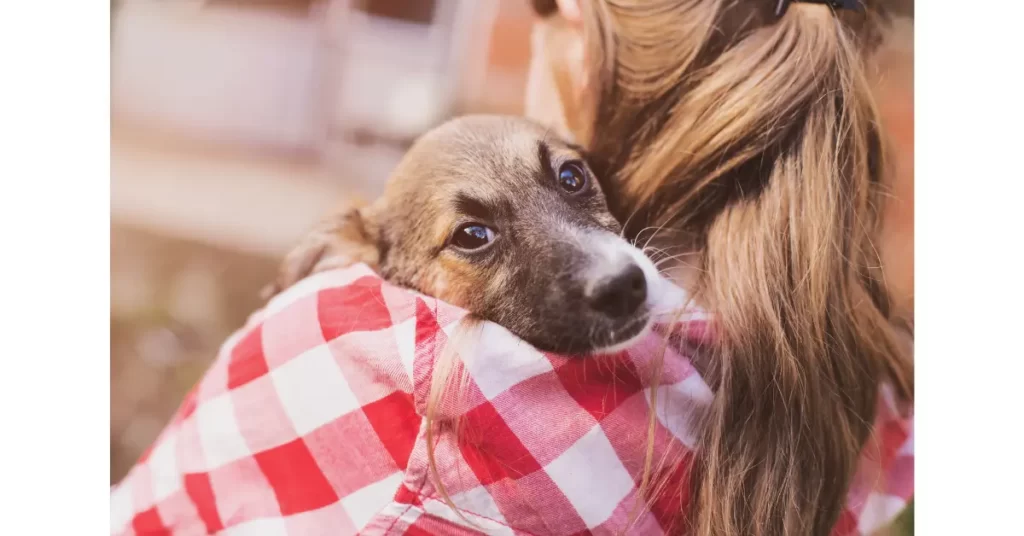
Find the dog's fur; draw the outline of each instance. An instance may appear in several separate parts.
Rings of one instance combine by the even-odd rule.
[[[361,262],[369,264],[389,281],[450,302],[502,326],[541,349],[564,352],[606,351],[630,342],[647,330],[659,305],[673,290],[641,252],[619,237],[621,226],[609,211],[599,183],[584,162],[582,151],[526,119],[496,116],[468,116],[445,123],[419,139],[392,173],[383,196],[374,203],[328,219],[288,256],[271,295],[314,272]],[[594,306],[595,295],[622,273],[632,270],[635,285],[648,288],[640,307],[609,313]],[[468,223],[477,223],[494,230],[494,241],[479,250],[469,251],[452,246],[453,234]],[[585,188],[572,194],[558,187],[559,168],[569,162],[587,175]]]

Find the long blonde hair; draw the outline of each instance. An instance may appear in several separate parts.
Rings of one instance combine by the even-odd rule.
[[[688,482],[651,481],[651,473],[674,474],[666,465],[691,463],[691,459],[663,460],[654,469],[649,448],[641,489],[651,494],[672,492],[667,486],[691,486],[679,511],[684,522],[671,531],[705,535],[797,535],[830,533],[840,515],[860,452],[870,434],[881,384],[890,382],[904,400],[913,400],[913,364],[907,347],[900,338],[875,246],[886,189],[886,147],[865,72],[866,60],[880,39],[889,17],[885,9],[867,0],[865,13],[834,13],[823,5],[795,4],[777,21],[772,0],[594,0],[582,3],[590,91],[565,122],[587,149],[614,211],[635,237],[641,230],[656,229],[652,243],[664,250],[688,250],[700,260],[693,294],[714,316],[715,344],[702,349],[703,374],[716,393],[703,424]],[[449,395],[458,393],[462,374],[446,351],[443,373],[433,378],[427,414],[428,429],[445,424],[439,409]],[[535,1],[540,14],[556,10],[553,1]],[[434,435],[428,433],[431,473],[438,476],[432,455]],[[438,477],[441,495],[451,503]]]
[[[865,58],[877,43],[888,14],[870,1],[865,13],[835,13],[821,5],[793,4],[786,15],[776,21],[773,2],[725,0],[597,0],[583,3],[593,116],[586,131],[576,133],[588,148],[617,214],[635,231],[654,226],[665,244],[688,247],[701,258],[695,295],[714,314],[717,343],[707,350],[705,375],[717,393],[703,428],[692,476],[686,532],[697,534],[828,534],[839,517],[860,451],[870,433],[881,383],[890,381],[905,400],[913,397],[913,362],[898,336],[875,247],[885,189],[885,146],[865,72]]]

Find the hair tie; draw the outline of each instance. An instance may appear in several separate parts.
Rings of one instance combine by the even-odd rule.
[[[790,3],[795,2],[822,4],[828,5],[835,10],[845,9],[848,10],[861,11],[863,7],[861,0],[778,0],[775,12],[776,16],[780,17],[784,15],[788,9]]]

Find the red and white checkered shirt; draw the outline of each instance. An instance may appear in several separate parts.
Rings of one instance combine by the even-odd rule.
[[[666,346],[658,334],[617,355],[579,359],[541,353],[494,324],[486,324],[466,369],[470,378],[466,402],[452,412],[462,416],[459,432],[441,431],[436,448],[436,467],[459,513],[447,506],[429,474],[423,414],[435,360],[465,312],[442,302],[385,283],[365,265],[314,275],[277,297],[226,342],[211,369],[186,399],[168,427],[125,479],[111,492],[112,533],[117,535],[198,534],[264,535],[268,536],[474,534],[539,535],[663,533],[685,502],[687,462],[662,475],[678,482],[667,495],[648,503],[638,497],[648,438],[651,393],[656,390],[655,461],[673,449],[686,460],[693,442],[692,418],[712,394],[685,356],[670,350],[660,375],[651,370]],[[835,534],[868,534],[893,521],[913,492],[912,418],[900,418],[888,392],[882,395],[877,425]],[[691,327],[702,323],[699,310],[693,312]]]

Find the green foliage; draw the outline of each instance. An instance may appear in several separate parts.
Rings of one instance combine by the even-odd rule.
[[[912,500],[908,506],[897,519],[894,525],[896,536],[912,536],[914,533],[914,504]]]

